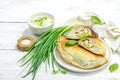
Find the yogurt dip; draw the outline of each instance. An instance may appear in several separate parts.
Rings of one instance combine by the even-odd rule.
[[[45,32],[53,28],[54,24],[54,16],[48,13],[38,13],[36,14],[35,14],[28,18],[28,23],[30,30],[34,33],[38,35],[40,35]]]
[[[31,26],[33,26],[37,28],[42,27],[47,27],[53,24],[53,20],[51,18],[44,16],[36,16],[38,17],[34,17],[30,22],[31,22]]]

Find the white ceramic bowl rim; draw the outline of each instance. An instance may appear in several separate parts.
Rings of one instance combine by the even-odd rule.
[[[50,26],[54,24],[54,16],[52,14],[44,12],[40,12],[35,14],[34,14],[28,18],[27,22],[29,26],[30,26],[37,29],[50,27]],[[44,27],[35,27],[31,26],[30,22],[31,23],[30,21],[36,16],[38,16],[42,15],[40,16],[45,15],[53,20],[53,23],[51,25]]]

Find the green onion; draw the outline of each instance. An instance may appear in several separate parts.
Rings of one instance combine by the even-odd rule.
[[[55,69],[51,72],[53,72],[53,74],[55,74],[59,73],[60,69],[56,70]]]
[[[65,70],[61,70],[62,75],[63,74],[67,74],[67,71]]]
[[[29,70],[27,72],[23,77],[27,77],[28,75],[32,74],[33,78],[32,76],[32,80],[34,80],[38,70],[41,64],[47,60],[48,60],[48,63],[50,66],[51,64],[54,71],[54,59],[55,61],[54,56],[54,49],[56,45],[59,35],[60,36],[67,32],[72,27],[65,26],[61,26],[63,27],[54,28],[46,32],[39,37],[33,44],[29,49],[26,55],[19,60],[20,63],[21,61],[22,65],[20,66],[24,66],[26,65],[30,66]],[[52,61],[53,62],[50,62],[50,58]],[[51,59],[50,57],[51,54]]]
[[[92,23],[93,22],[96,24],[101,24],[101,21],[98,16],[91,16]]]
[[[60,69],[55,70],[54,68],[53,73],[54,74],[56,74],[61,72],[63,74],[67,74],[67,71],[59,68]]]

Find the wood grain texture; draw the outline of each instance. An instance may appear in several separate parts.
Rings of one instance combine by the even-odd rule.
[[[30,80],[31,78],[31,76],[30,76],[26,78],[21,78],[26,71],[23,71],[25,67],[20,67],[20,63],[18,63],[18,60],[26,53],[24,52],[23,52],[15,50],[0,50],[0,80]],[[38,76],[35,78],[39,78],[39,77],[43,80],[45,80],[46,76],[46,68],[44,64],[43,64],[40,69],[38,73]]]
[[[30,35],[32,36],[33,35],[31,31],[29,29],[28,25],[25,23],[19,23],[21,24],[17,23],[0,23],[0,49],[16,49],[16,45],[17,39],[21,37],[21,36]]]
[[[25,23],[0,23],[0,80],[31,80],[31,76],[30,76],[26,78],[21,78],[21,76],[26,72],[21,73],[24,69],[26,67],[20,67],[20,63],[17,63],[18,60],[24,55],[25,55],[25,52],[22,52],[17,49],[16,44],[17,39],[24,35],[29,35],[34,37],[35,38],[39,37],[35,35],[29,30],[29,29],[28,25]],[[105,80],[109,78],[109,79],[114,80],[111,78],[119,78],[120,74],[120,70],[117,71],[113,74],[110,73],[108,69],[109,66],[103,70],[88,74],[84,74],[71,72],[69,72],[69,70],[67,75],[60,74],[54,75],[53,76],[51,68],[46,65],[46,62],[44,65],[43,63],[39,69],[36,79],[37,80],[62,80],[66,79],[69,80],[75,80],[73,79],[79,80],[77,79],[81,80],[83,79],[88,80],[92,80],[96,78],[97,80],[101,80],[102,77],[102,80]],[[116,63],[120,63],[119,61],[119,57],[118,55],[114,55],[113,57],[112,55],[111,63],[118,62]],[[56,23],[55,26],[59,26],[63,25],[62,21],[61,23]],[[58,66],[57,63],[56,66]],[[120,79],[115,79],[118,80]],[[104,76],[105,75],[107,76]]]
[[[112,20],[120,29],[120,5],[120,1],[118,0],[79,0],[79,3],[78,0],[0,0],[0,80],[31,80],[31,76],[26,78],[21,78],[21,77],[23,73],[21,73],[25,67],[20,67],[20,63],[17,63],[17,62],[25,53],[26,52],[22,52],[17,49],[16,44],[17,39],[23,36],[27,35],[32,36],[35,38],[39,37],[35,35],[30,31],[28,26],[26,22],[29,16],[33,15],[34,13],[43,12],[47,12],[53,14],[55,18],[55,26],[60,26],[64,24],[60,22],[62,22],[66,21],[68,19],[73,16],[79,15],[80,11],[85,9],[86,10],[94,11],[95,12],[99,15],[105,19],[109,20],[107,21]],[[88,74],[84,74],[71,72],[68,71],[68,73],[66,75],[60,74],[53,75],[51,72],[51,68],[47,67],[49,66],[46,67],[46,63],[44,64],[42,64],[37,75],[36,80],[120,80],[120,69],[113,73],[110,73],[108,69],[109,66],[104,69],[104,70]],[[111,60],[111,64],[116,62],[120,64],[120,56],[116,55],[113,55]],[[60,65],[55,65],[58,66]]]

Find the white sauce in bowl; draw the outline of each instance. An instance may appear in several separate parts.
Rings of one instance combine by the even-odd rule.
[[[47,27],[53,24],[53,19],[52,19],[48,17],[47,18],[46,20],[42,21],[42,25],[41,26],[39,22],[35,22],[35,20],[39,20],[37,19],[42,18],[46,16],[37,16],[33,18],[33,20],[32,18],[30,22],[31,26],[38,28],[43,27]]]

